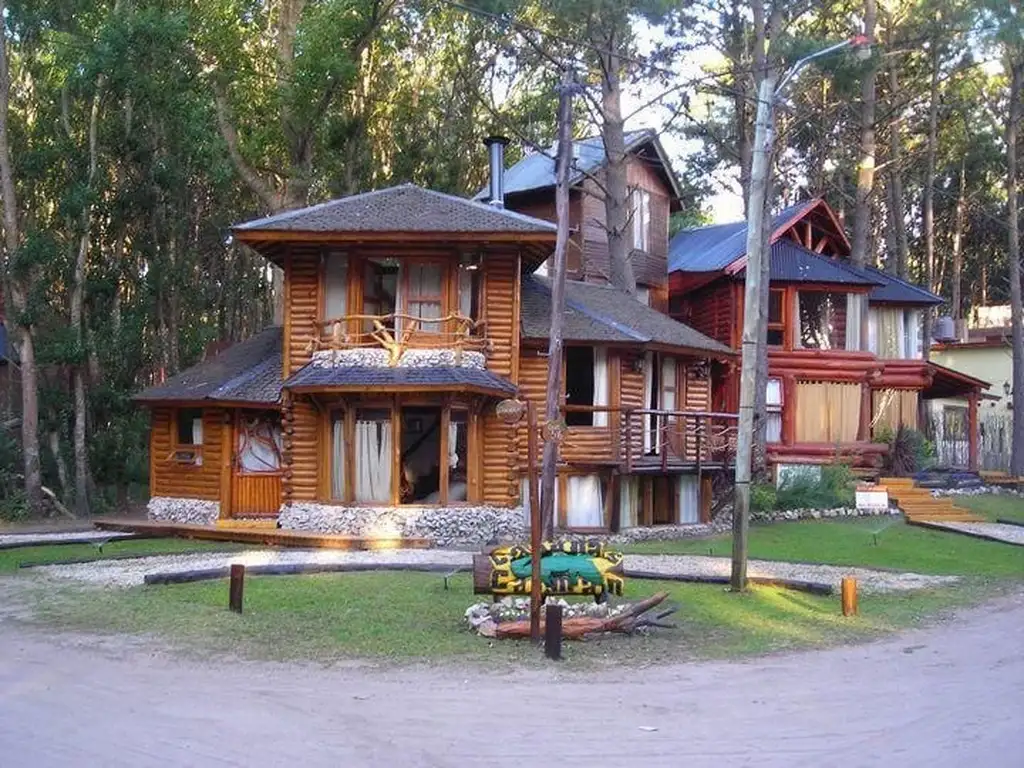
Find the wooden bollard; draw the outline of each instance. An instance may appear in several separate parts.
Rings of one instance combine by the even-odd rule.
[[[229,609],[237,613],[241,614],[243,610],[243,594],[245,570],[245,566],[241,564],[232,564],[230,568],[229,603]]]
[[[852,616],[858,614],[857,580],[851,577],[844,577],[841,582],[841,596],[842,612],[843,616]]]
[[[545,627],[545,654],[550,660],[561,660],[562,636],[562,625],[563,615],[562,606],[557,604],[547,604],[546,608]]]

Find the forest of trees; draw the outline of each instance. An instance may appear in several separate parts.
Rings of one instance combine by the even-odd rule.
[[[837,56],[801,73],[778,112],[774,206],[808,195],[824,195],[844,215],[863,260],[932,285],[959,318],[973,306],[1010,300],[1011,230],[1016,229],[1016,151],[1024,61],[1024,21],[1014,0],[636,0],[0,0],[0,196],[3,206],[4,313],[7,332],[7,409],[0,432],[0,516],[15,517],[49,506],[43,487],[74,514],[105,511],[143,492],[148,473],[147,416],[129,400],[134,392],[199,360],[210,345],[244,338],[272,322],[276,279],[261,258],[230,241],[229,226],[260,215],[406,181],[457,194],[473,194],[484,182],[487,160],[479,141],[496,130],[514,138],[509,158],[554,139],[561,68],[571,65],[584,93],[576,102],[575,135],[603,132],[613,160],[622,129],[645,125],[681,139],[687,154],[673,159],[687,189],[684,221],[713,219],[709,202],[724,184],[747,190],[755,97],[760,78],[809,52],[862,31],[874,40],[869,59]],[[645,107],[638,115],[623,113],[623,92]]]

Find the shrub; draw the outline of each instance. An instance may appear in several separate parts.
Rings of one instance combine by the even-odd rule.
[[[854,479],[851,469],[847,464],[837,463],[832,465],[822,467],[820,477],[803,474],[794,475],[783,482],[776,492],[776,509],[782,510],[801,509],[824,509],[853,506],[855,500],[854,491]]]
[[[917,430],[902,426],[896,431],[889,444],[889,451],[885,464],[886,471],[895,476],[906,476],[911,475],[929,465],[934,456],[934,446]]]
[[[755,483],[751,488],[751,497],[750,501],[751,509],[758,512],[767,512],[775,509],[777,504],[777,494],[775,486],[769,483]]]

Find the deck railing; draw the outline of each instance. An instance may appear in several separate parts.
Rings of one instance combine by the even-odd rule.
[[[738,414],[685,410],[660,410],[597,406],[563,405],[560,410],[564,413],[607,413],[606,426],[593,429],[609,429],[612,443],[605,455],[623,465],[628,473],[638,469],[656,469],[667,470],[681,465],[700,468],[705,465],[725,467],[734,466],[738,421]],[[566,440],[571,449],[573,429],[590,429],[590,427],[571,427]]]
[[[310,341],[312,351],[327,349],[333,350],[368,349],[380,348],[388,351],[392,364],[396,364],[407,349],[444,349],[458,352],[471,351],[486,353],[490,352],[490,342],[486,334],[486,321],[476,321],[459,313],[433,318],[427,318],[404,313],[390,313],[380,315],[356,314],[330,319],[319,324],[318,335]]]

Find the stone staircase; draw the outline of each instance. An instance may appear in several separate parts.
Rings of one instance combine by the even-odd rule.
[[[879,483],[887,488],[890,499],[895,500],[909,522],[984,522],[983,518],[965,509],[956,506],[951,497],[933,497],[930,489],[916,487],[912,478],[881,477]]]

